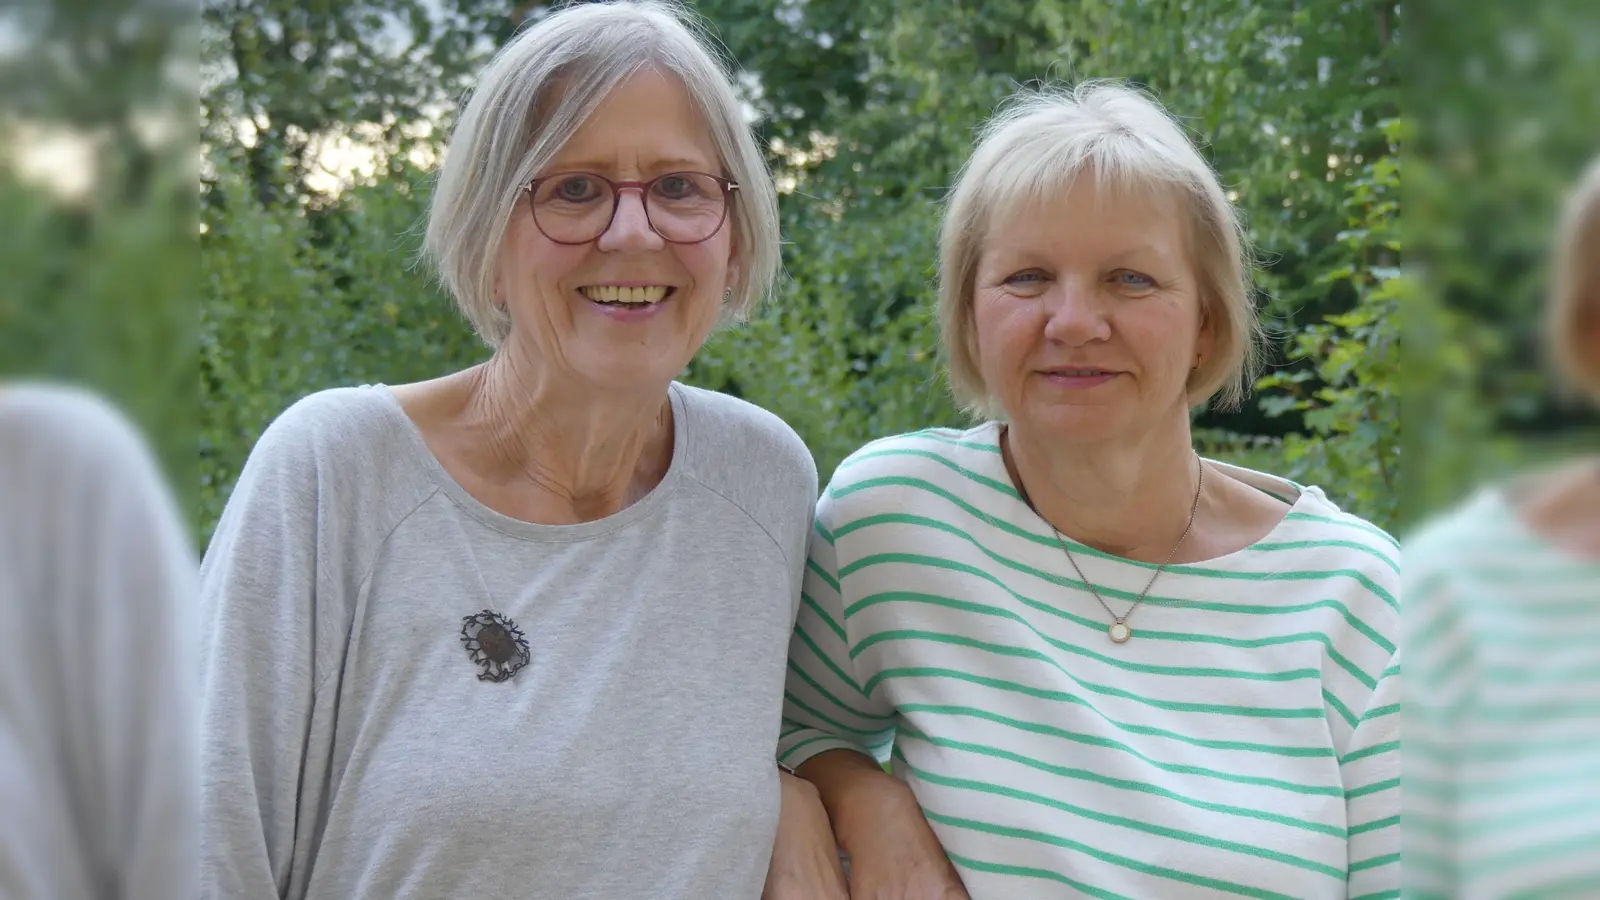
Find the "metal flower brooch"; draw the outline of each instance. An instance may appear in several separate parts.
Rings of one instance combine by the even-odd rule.
[[[477,677],[481,681],[506,682],[530,662],[530,648],[524,635],[510,619],[488,610],[476,614],[464,616],[461,635],[469,656],[482,670]]]

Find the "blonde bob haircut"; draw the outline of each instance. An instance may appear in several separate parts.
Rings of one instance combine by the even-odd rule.
[[[1089,81],[1072,88],[1029,89],[1016,94],[982,128],[977,145],[948,199],[941,231],[938,309],[949,380],[956,400],[976,416],[999,418],[1003,415],[981,376],[973,311],[974,278],[993,223],[1000,217],[1063,192],[1079,177],[1090,177],[1114,193],[1158,193],[1177,198],[1186,220],[1189,247],[1203,316],[1214,332],[1214,348],[1188,379],[1187,396],[1191,407],[1215,398],[1220,408],[1238,406],[1259,366],[1260,328],[1253,300],[1250,253],[1240,218],[1214,173],[1175,119],[1145,94],[1113,82]]]
[[[1589,164],[1567,202],[1556,239],[1552,288],[1547,306],[1546,325],[1547,344],[1558,375],[1567,387],[1600,404],[1600,355],[1595,352],[1596,335],[1600,333],[1600,156]]]
[[[645,68],[678,78],[700,113],[725,170],[720,174],[740,184],[730,203],[728,224],[738,265],[724,319],[742,320],[770,292],[780,264],[776,190],[769,169],[747,125],[728,73],[709,49],[713,41],[684,9],[658,0],[623,0],[567,7],[550,15],[512,39],[485,67],[459,113],[433,195],[423,247],[425,257],[485,342],[495,348],[510,334],[510,316],[493,301],[494,270],[511,217],[518,211],[523,186],[552,161],[569,139],[612,90]]]

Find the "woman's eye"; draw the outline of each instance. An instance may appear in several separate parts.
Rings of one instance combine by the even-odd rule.
[[[590,179],[582,177],[573,177],[562,180],[556,187],[555,193],[560,199],[569,200],[581,200],[590,198],[594,191]]]
[[[1041,276],[1036,272],[1019,272],[1007,277],[1003,283],[1007,284],[1028,285],[1036,284],[1042,280]]]
[[[1143,288],[1151,288],[1155,286],[1155,281],[1150,277],[1137,272],[1124,271],[1117,274],[1116,281],[1125,286]]]
[[[692,193],[692,184],[688,179],[680,176],[669,176],[658,182],[657,189],[668,198],[682,198]]]

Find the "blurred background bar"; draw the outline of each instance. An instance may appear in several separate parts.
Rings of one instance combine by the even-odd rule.
[[[185,508],[192,511],[196,492],[195,449],[198,396],[195,377],[198,268],[197,216],[198,4],[173,0],[3,0],[0,4],[0,274],[0,379],[41,378],[78,384],[114,402],[156,446],[163,467]]]
[[[1552,386],[1542,335],[1550,253],[1561,204],[1587,161],[1600,150],[1600,4],[1589,0],[1422,0],[1406,4],[1401,94],[1413,129],[1402,155],[1405,172],[1403,210],[1410,292],[1404,311],[1406,323],[1402,410],[1407,522],[1415,520],[1462,498],[1480,484],[1518,469],[1600,446],[1600,416],[1591,404],[1564,401]]]
[[[1563,389],[1546,331],[1563,211],[1585,171],[1600,158],[1600,4],[1589,0],[1421,0],[1405,5],[1403,83],[1409,134],[1402,156],[1405,179],[1403,222],[1407,242],[1402,442],[1405,459],[1405,543],[1404,862],[1409,898],[1600,898],[1600,397]],[[1600,239],[1578,253],[1591,261],[1577,306],[1591,311],[1567,318],[1563,334],[1590,334],[1577,353],[1600,365]]]

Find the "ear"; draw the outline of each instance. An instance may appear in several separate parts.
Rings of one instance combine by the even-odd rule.
[[[1211,306],[1202,299],[1200,306],[1200,320],[1195,343],[1195,358],[1191,368],[1197,369],[1211,356],[1215,348],[1216,340],[1216,319],[1211,313]]]
[[[731,232],[726,270],[725,285],[730,288],[740,280],[743,270],[743,262],[740,248],[738,231],[735,229]]]

